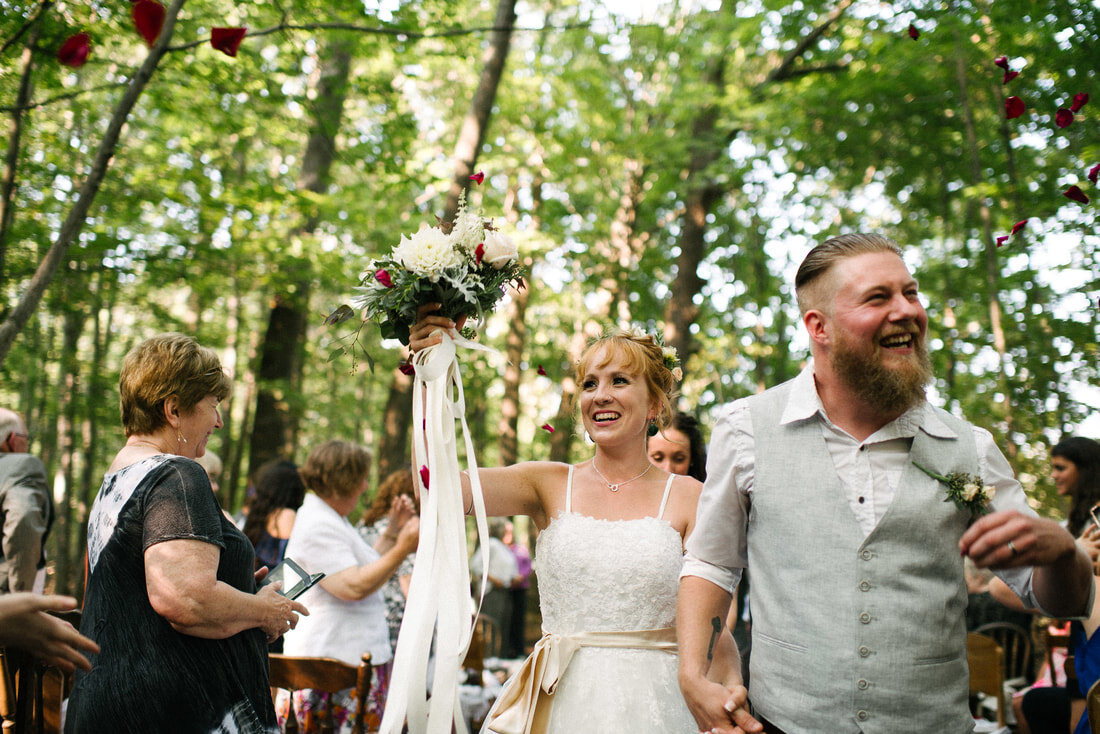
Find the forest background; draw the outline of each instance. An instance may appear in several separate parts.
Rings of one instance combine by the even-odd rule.
[[[518,242],[528,270],[527,289],[509,294],[480,337],[504,356],[462,355],[469,416],[482,466],[530,459],[583,460],[589,450],[571,410],[573,362],[586,341],[611,324],[637,323],[663,332],[685,362],[679,407],[710,424],[717,406],[794,376],[809,356],[790,286],[794,269],[810,246],[836,233],[874,229],[903,243],[929,309],[935,402],[993,431],[1041,513],[1064,512],[1047,477],[1049,444],[1078,430],[1097,408],[1097,185],[1087,174],[1099,161],[1097,101],[1078,105],[1071,124],[1057,114],[1082,93],[1096,95],[1100,3],[1018,0],[887,3],[846,0],[647,2],[436,0],[168,2],[163,27],[145,43],[133,17],[147,0],[0,0],[0,107],[8,122],[0,206],[0,403],[26,415],[32,448],[56,479],[57,523],[50,539],[52,586],[79,593],[87,511],[111,458],[121,445],[116,380],[124,352],[148,335],[176,329],[219,351],[236,384],[210,446],[223,458],[222,503],[239,509],[251,470],[275,456],[301,461],[316,442],[339,436],[371,446],[378,477],[407,463],[410,379],[398,369],[405,351],[354,321],[324,327],[325,315],[349,299],[367,263],[420,226],[453,215],[460,191]],[[248,28],[235,57],[210,45],[214,27]],[[87,32],[87,63],[67,66],[57,56],[68,38]],[[1008,119],[1009,96],[1025,104],[1024,114]]]

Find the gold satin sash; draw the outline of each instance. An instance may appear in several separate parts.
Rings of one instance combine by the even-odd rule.
[[[576,651],[582,647],[649,649],[659,650],[674,654],[678,652],[675,628],[668,627],[659,629],[615,632],[593,632],[568,635],[544,634],[517,672],[505,687],[486,719],[485,731],[495,734],[528,734],[545,731],[548,723],[550,698]]]

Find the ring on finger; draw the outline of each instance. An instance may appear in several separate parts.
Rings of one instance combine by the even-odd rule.
[[[1014,544],[1012,540],[1008,540],[1006,544],[1010,552],[1012,557],[1018,556],[1019,551]]]

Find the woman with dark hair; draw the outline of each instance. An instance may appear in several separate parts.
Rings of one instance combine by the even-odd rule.
[[[274,460],[263,465],[257,472],[254,487],[255,494],[250,502],[250,509],[243,527],[243,531],[255,548],[258,565],[272,568],[284,559],[286,546],[292,530],[297,512],[304,500],[306,488],[295,463],[284,460]]]
[[[1055,483],[1058,495],[1071,497],[1071,505],[1066,528],[1077,538],[1091,523],[1090,512],[1100,501],[1100,442],[1084,437],[1072,436],[1063,439],[1051,449],[1051,475]]]
[[[702,481],[706,479],[706,448],[699,422],[694,416],[677,412],[672,419],[670,425],[650,436],[647,444],[650,461],[657,466],[672,474],[686,475]]]

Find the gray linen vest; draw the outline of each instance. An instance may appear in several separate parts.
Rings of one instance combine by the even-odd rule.
[[[747,532],[753,618],[750,697],[759,714],[789,734],[833,734],[970,733],[975,727],[969,712],[964,616],[967,600],[962,561],[957,546],[970,516],[945,499],[944,486],[910,464],[904,469],[889,509],[865,540],[844,492],[816,418],[779,426],[792,383],[785,383],[750,400],[755,447],[755,479]],[[936,410],[958,437],[944,440],[919,430],[910,450],[911,459],[940,474],[958,471],[977,474],[976,449],[970,425]]]

